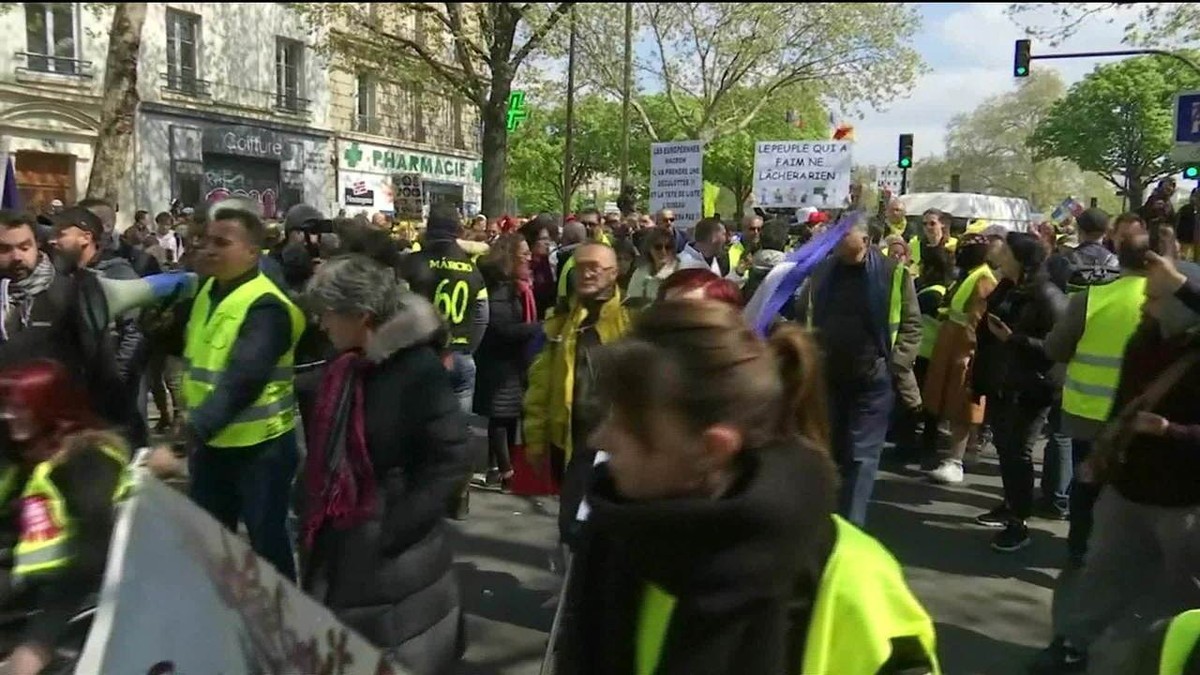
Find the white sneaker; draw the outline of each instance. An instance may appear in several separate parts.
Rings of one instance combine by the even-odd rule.
[[[964,479],[964,472],[962,462],[955,460],[948,459],[942,461],[940,465],[935,469],[929,472],[928,476],[932,481],[945,484],[953,484],[962,483]]]

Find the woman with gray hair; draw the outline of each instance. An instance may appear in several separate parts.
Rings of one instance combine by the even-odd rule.
[[[467,469],[467,426],[438,351],[445,340],[441,318],[427,300],[400,288],[392,270],[362,255],[337,257],[318,267],[306,294],[340,356],[328,365],[307,430],[309,452],[304,469],[305,503],[301,546],[305,556],[303,588],[412,673],[435,675],[452,672],[463,647],[461,608],[442,518]]]

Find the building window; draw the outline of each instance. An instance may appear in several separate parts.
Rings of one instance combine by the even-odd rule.
[[[281,110],[292,112],[302,112],[305,102],[302,98],[302,90],[304,45],[299,41],[278,37],[276,48],[276,107]]]
[[[167,9],[167,88],[173,90],[194,94],[198,92],[197,77],[198,51],[201,18],[197,15],[171,9]]]
[[[371,133],[379,133],[378,124],[376,118],[376,81],[370,74],[359,74],[356,79],[356,107],[355,130],[360,132]]]
[[[73,3],[24,3],[28,58],[27,62],[30,70],[71,75],[79,74],[76,13]]]

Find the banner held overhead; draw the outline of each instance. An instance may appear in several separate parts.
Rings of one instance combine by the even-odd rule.
[[[704,188],[702,172],[703,160],[703,143],[699,141],[681,141],[651,144],[651,170],[649,204],[651,213],[656,214],[662,209],[674,211],[677,226],[688,231],[703,217]]]
[[[842,208],[849,204],[852,167],[851,143],[847,141],[761,141],[756,144],[754,190],[758,206],[766,208],[797,208],[806,206],[820,208]]]

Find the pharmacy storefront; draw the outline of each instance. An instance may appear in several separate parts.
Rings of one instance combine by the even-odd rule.
[[[419,198],[425,206],[446,202],[454,203],[464,214],[471,215],[478,211],[481,194],[481,165],[478,158],[455,156],[364,143],[346,139],[338,139],[337,197],[341,208],[349,215],[378,211],[391,214],[396,210],[396,201],[411,197],[412,189],[400,186],[409,185],[419,176]]]

